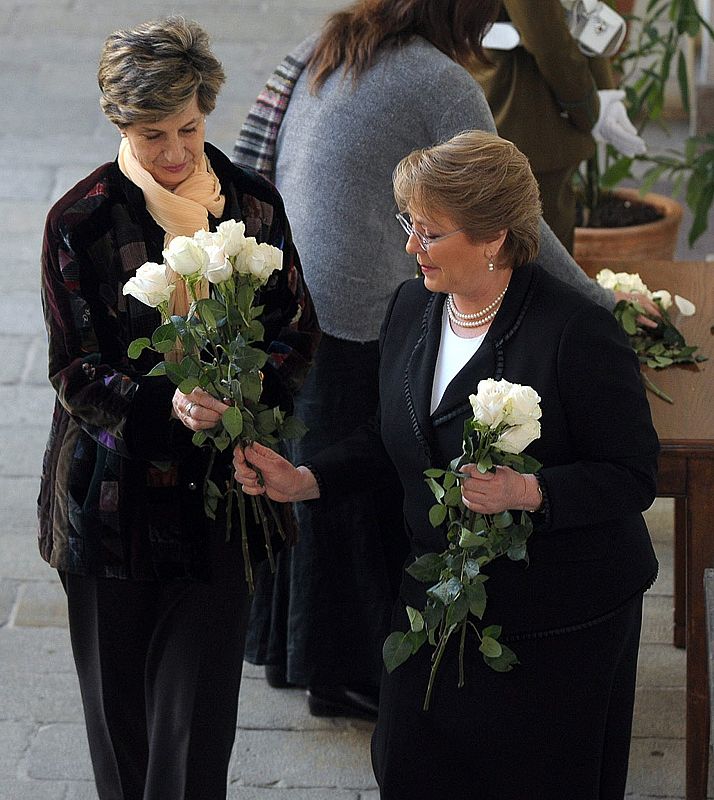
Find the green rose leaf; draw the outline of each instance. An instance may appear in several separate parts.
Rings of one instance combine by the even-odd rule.
[[[231,443],[231,437],[225,432],[213,437],[212,436],[214,445],[218,450],[222,452],[228,448]]]
[[[429,478],[433,478],[438,479],[442,478],[445,474],[445,470],[437,469],[428,469],[424,471],[424,475]]]
[[[504,511],[500,513],[493,516],[493,520],[495,527],[499,529],[503,529],[507,528],[513,524],[513,518],[509,511]]]
[[[384,642],[382,654],[384,664],[389,674],[408,659],[412,655],[413,649],[413,644],[408,634],[399,631],[395,631],[390,634]]]
[[[487,605],[487,596],[484,583],[478,581],[468,584],[465,588],[465,592],[468,600],[469,612],[479,619],[482,619]]]
[[[166,368],[167,362],[161,361],[154,366],[149,372],[147,376],[151,377],[160,376],[166,376]]]
[[[457,578],[452,577],[446,581],[441,581],[427,590],[427,595],[442,603],[445,606],[449,606],[456,598],[462,590],[463,586]]]
[[[262,383],[259,376],[255,374],[249,373],[241,376],[240,381],[242,395],[245,401],[247,402],[251,401],[255,403],[259,401],[262,390]]]
[[[502,655],[503,650],[502,645],[495,639],[484,634],[479,649],[484,655],[490,658],[497,658]]]
[[[161,352],[167,352],[172,348],[177,337],[176,330],[172,322],[168,322],[158,327],[154,332],[152,336],[152,342],[155,348]]]
[[[518,664],[519,662],[515,653],[505,645],[501,644],[500,646],[502,650],[501,654],[497,657],[493,657],[483,654],[484,661],[490,668],[498,672],[507,672],[512,670],[514,665]]]
[[[460,486],[452,486],[446,493],[443,501],[445,505],[449,506],[454,507],[458,506],[461,501],[461,490]]]
[[[435,480],[431,478],[425,478],[426,482],[429,487],[437,500],[440,501],[444,498],[445,492],[442,486]]]
[[[138,358],[144,349],[151,346],[151,340],[145,337],[144,337],[133,340],[130,344],[127,351],[128,357],[132,359]]]
[[[446,626],[447,628],[457,624],[466,618],[469,610],[469,601],[464,591],[463,590],[447,608],[446,617]]]
[[[180,383],[178,389],[184,394],[188,394],[194,389],[199,386],[199,381],[195,377],[187,378]]]
[[[480,573],[480,566],[478,562],[474,559],[469,558],[465,560],[464,567],[464,575],[467,579],[472,580],[476,578]]]
[[[484,537],[466,528],[461,528],[461,533],[459,539],[459,546],[467,549],[482,545],[485,543]]]
[[[407,605],[406,609],[410,624],[410,629],[414,632],[423,631],[425,623],[422,614],[416,609]]]
[[[429,512],[429,519],[433,527],[438,527],[443,524],[447,515],[447,507],[443,505],[437,504],[432,506]]]
[[[234,406],[230,407],[223,413],[222,418],[223,425],[232,440],[236,439],[243,432],[243,418],[240,409]]]
[[[444,566],[444,562],[442,556],[432,553],[427,553],[419,558],[406,568],[407,573],[416,579],[422,582],[430,582],[438,580]]]
[[[197,446],[201,446],[205,443],[207,439],[207,433],[203,430],[199,430],[194,433],[192,439],[192,443]]]
[[[168,362],[164,362],[165,366],[165,374],[177,387],[181,385],[185,377],[183,371],[180,366],[172,362],[166,361]]]

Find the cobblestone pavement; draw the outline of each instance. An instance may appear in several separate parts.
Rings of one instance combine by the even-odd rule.
[[[91,0],[0,0],[0,74],[4,111],[0,135],[0,236],[6,256],[1,262],[0,327],[0,641],[0,800],[89,800],[95,798],[78,690],[70,654],[62,590],[52,570],[40,559],[35,542],[35,503],[40,467],[53,396],[47,382],[45,340],[38,293],[38,261],[44,216],[51,203],[95,166],[115,157],[118,137],[98,108],[95,74],[100,44],[111,30],[175,11],[197,19],[210,32],[228,75],[227,85],[208,124],[208,138],[228,153],[247,108],[275,63],[329,12],[342,4],[329,0],[206,0],[202,2],[117,0],[103,5]],[[246,665],[239,716],[239,728],[230,777],[230,797],[248,800],[377,800],[369,759],[370,724],[312,718],[299,690],[269,690],[259,669]],[[662,574],[647,598],[628,797],[682,797],[684,752],[684,654],[671,646],[671,503],[659,500],[649,516],[662,564]]]

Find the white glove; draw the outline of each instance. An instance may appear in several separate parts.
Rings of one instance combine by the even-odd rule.
[[[626,92],[620,90],[599,90],[598,94],[600,105],[600,112],[599,117],[592,130],[592,134],[597,141],[609,143],[625,156],[632,157],[646,152],[646,146],[629,119],[623,101]]]

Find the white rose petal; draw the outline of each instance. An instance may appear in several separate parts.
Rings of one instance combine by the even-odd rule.
[[[163,256],[168,265],[176,272],[185,276],[204,271],[208,263],[208,256],[204,249],[191,238],[184,236],[179,236],[174,238],[163,252]]]
[[[247,240],[245,236],[245,225],[242,221],[228,220],[218,225],[217,232],[221,237],[226,256],[230,258],[236,256],[245,247]]]
[[[205,249],[209,258],[209,262],[206,267],[204,273],[209,282],[214,284],[221,283],[229,279],[233,273],[233,268],[224,251],[223,246],[210,246]]]
[[[156,307],[161,304],[168,301],[175,287],[167,281],[165,265],[152,262],[146,262],[136,272],[135,276],[129,279],[122,289],[123,295],[130,295],[146,305],[152,307]]]
[[[696,306],[691,301],[676,294],[674,295],[674,301],[680,313],[684,316],[693,316],[696,312]]]
[[[667,310],[672,304],[672,297],[669,291],[662,289],[651,293],[651,300],[658,300],[663,309]]]
[[[627,272],[614,273],[608,269],[603,269],[596,275],[596,280],[600,285],[613,291],[632,292],[638,292],[650,296],[650,292],[638,273],[625,273]]]
[[[204,249],[213,246],[221,246],[223,243],[223,236],[217,232],[211,232],[200,228],[192,237],[194,242]]]
[[[496,442],[494,442],[493,447],[502,451],[515,454],[521,453],[529,444],[540,437],[540,422],[536,419],[530,419],[520,425],[513,426],[505,429]]]
[[[235,270],[242,274],[250,274],[262,284],[266,283],[269,277],[274,271],[282,268],[282,253],[280,249],[266,243],[258,244],[254,237],[250,237],[245,240],[245,245],[236,257],[235,262]]]
[[[495,427],[504,420],[506,411],[506,401],[512,384],[504,380],[499,381],[489,378],[479,382],[476,394],[469,397],[473,410],[473,415],[475,420],[489,427]]]
[[[530,420],[536,420],[540,418],[542,413],[539,403],[541,399],[537,392],[531,386],[523,386],[519,384],[513,384],[510,389],[507,396],[505,422],[510,425],[521,425]]]
[[[615,274],[612,270],[606,268],[599,271],[596,277],[597,283],[603,287],[609,289],[614,289],[616,281]]]

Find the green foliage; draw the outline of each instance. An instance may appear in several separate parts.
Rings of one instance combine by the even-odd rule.
[[[676,364],[693,364],[707,360],[705,356],[696,353],[698,346],[688,345],[680,331],[673,324],[668,312],[656,298],[655,300],[662,314],[659,318],[649,315],[638,302],[630,300],[621,300],[615,307],[613,313],[629,337],[632,346],[641,364],[653,369],[660,369]],[[667,402],[672,403],[672,399],[643,374],[643,379],[647,388]],[[640,316],[647,317],[658,324],[653,328],[639,325],[638,320]]]
[[[165,376],[185,395],[200,388],[229,406],[215,427],[193,433],[193,445],[211,448],[210,462],[203,488],[205,514],[214,520],[220,502],[226,503],[227,536],[232,529],[233,503],[238,504],[246,578],[251,592],[253,588],[252,568],[247,543],[245,497],[236,487],[232,470],[215,482],[211,478],[216,452],[223,452],[238,445],[245,446],[254,441],[275,448],[282,439],[297,439],[307,430],[301,421],[285,414],[279,407],[270,407],[262,401],[264,373],[269,357],[263,348],[264,327],[258,319],[264,307],[256,303],[256,294],[264,280],[235,271],[224,283],[210,285],[211,297],[196,300],[195,289],[196,275],[183,278],[194,301],[186,316],[169,316],[166,307],[159,307],[163,320],[150,337],[137,339],[128,346],[128,358],[137,359],[147,348],[161,354],[173,353],[173,357],[158,362],[147,375],[152,377]],[[269,519],[282,534],[280,520],[266,496],[251,500],[256,521],[263,528],[268,559],[273,564]]]
[[[689,82],[682,48],[686,40],[699,36],[714,38],[714,32],[699,12],[695,0],[650,0],[641,16],[631,15],[628,19],[628,35],[626,47],[613,59],[613,64],[620,77],[620,87],[625,91],[628,114],[637,127],[640,134],[652,123],[661,124],[666,87],[671,75],[676,74],[683,109],[689,114]],[[645,172],[640,190],[643,195],[660,179],[666,177],[673,181],[675,198],[684,191],[684,200],[694,215],[687,239],[691,247],[706,230],[714,195],[714,134],[687,138],[682,153],[672,149],[658,155],[645,154],[632,158],[622,155],[609,144],[605,151],[605,163],[601,167],[596,156],[590,160],[578,177],[581,187],[586,221],[599,201],[600,193],[616,186],[624,179],[633,177],[631,167],[634,162],[653,165]]]
[[[423,708],[428,709],[435,678],[449,639],[454,635],[458,635],[460,672],[462,676],[466,630],[473,630],[479,641],[479,649],[486,664],[497,672],[510,671],[518,661],[514,653],[500,640],[501,628],[493,625],[478,629],[487,607],[486,575],[483,570],[496,559],[503,557],[527,562],[526,542],[533,529],[532,519],[525,511],[516,516],[507,510],[493,515],[483,515],[468,510],[461,499],[460,468],[467,463],[485,465],[493,471],[497,465],[508,466],[522,473],[534,473],[540,468],[540,463],[528,455],[504,453],[492,446],[505,426],[490,429],[470,418],[464,425],[463,454],[453,461],[448,470],[429,469],[424,472],[425,480],[437,502],[429,509],[429,520],[434,527],[443,527],[449,546],[441,553],[426,553],[410,564],[406,571],[414,578],[427,585],[425,607],[421,610],[406,607],[411,629],[391,633],[383,646],[383,660],[390,673],[427,643],[435,649]]]

